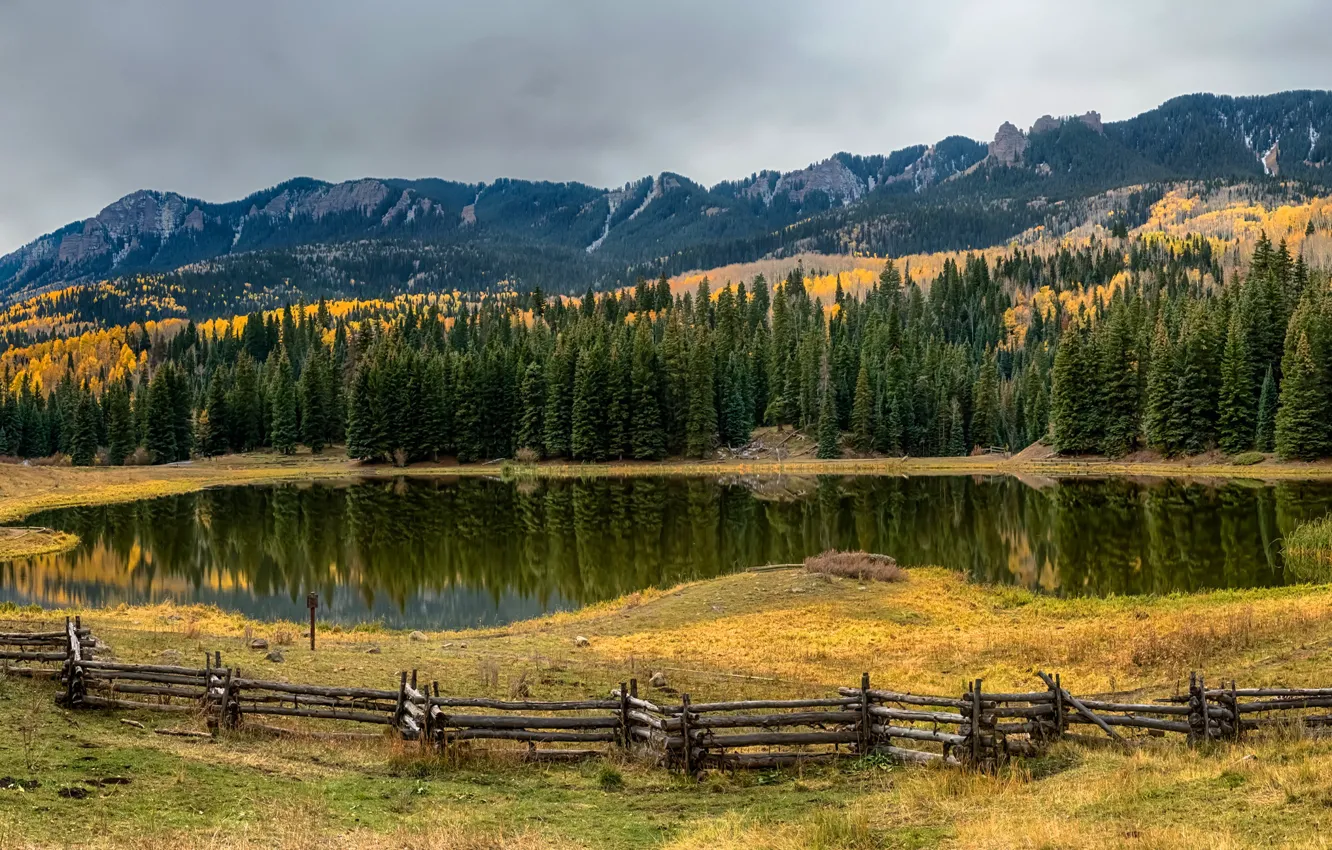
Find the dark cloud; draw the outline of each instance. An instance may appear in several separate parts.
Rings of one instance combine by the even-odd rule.
[[[958,132],[986,139],[1005,118],[1024,126],[1041,114],[1099,109],[1108,120],[1127,117],[1177,94],[1203,90],[1239,94],[1330,86],[1332,61],[1323,41],[1332,27],[1332,7],[1318,0],[1078,3],[1049,0],[911,3],[865,0],[673,0],[667,4],[626,0],[514,0],[352,3],[339,0],[232,0],[226,3],[0,1],[0,253],[140,187],[169,189],[216,200],[231,199],[298,174],[335,180],[367,175],[489,180],[501,176],[581,180],[607,186],[666,169],[710,183],[765,168],[793,169],[841,149],[877,153]]]

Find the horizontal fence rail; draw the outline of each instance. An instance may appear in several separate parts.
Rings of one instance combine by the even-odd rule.
[[[97,660],[97,639],[76,618],[59,631],[0,633],[0,672],[60,681],[59,702],[69,707],[173,712],[200,717],[214,730],[240,728],[274,716],[377,726],[379,731],[331,733],[343,737],[391,735],[441,750],[477,742],[524,743],[526,758],[569,761],[618,750],[691,775],[710,769],[774,768],[853,757],[880,756],[915,764],[941,763],[990,768],[1010,758],[1036,754],[1050,743],[1092,726],[1123,747],[1132,745],[1125,733],[1185,735],[1190,742],[1239,739],[1243,733],[1275,724],[1298,724],[1312,729],[1331,725],[1332,688],[1265,688],[1209,687],[1201,675],[1191,673],[1187,692],[1147,703],[1074,696],[1062,686],[1060,676],[1036,673],[1045,689],[1022,692],[992,692],[977,678],[957,697],[874,689],[865,673],[858,687],[844,687],[828,697],[694,702],[684,693],[677,704],[661,704],[640,696],[636,680],[623,683],[604,698],[552,701],[440,695],[439,683],[419,680],[417,671],[401,672],[393,689],[293,683],[246,677],[238,667],[223,666],[221,652],[207,656],[202,667]]]

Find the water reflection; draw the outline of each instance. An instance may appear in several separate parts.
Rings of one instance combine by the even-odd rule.
[[[1282,580],[1278,539],[1296,523],[1332,509],[1332,485],[1316,483],[1206,485],[1082,479],[1034,485],[1010,477],[828,478],[749,481],[669,478],[601,479],[512,483],[486,479],[405,479],[356,483],[225,488],[128,504],[45,512],[23,521],[77,532],[84,542],[71,553],[0,564],[0,599],[43,604],[111,605],[168,599],[209,602],[264,618],[302,616],[304,593],[319,590],[328,620],[381,619],[392,625],[441,627],[499,623],[621,595],[641,588],[705,578],[763,563],[796,561],[827,548],[857,548],[892,554],[905,564],[939,564],[963,571],[978,581],[1013,583],[1064,594],[1134,594],[1279,584]]]

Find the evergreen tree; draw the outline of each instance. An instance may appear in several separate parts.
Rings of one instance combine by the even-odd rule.
[[[631,454],[635,460],[658,460],[666,455],[666,435],[662,425],[659,402],[661,391],[654,349],[652,327],[642,316],[635,322],[631,381],[632,393],[632,405],[630,433]]]
[[[817,433],[818,438],[817,443],[816,457],[820,459],[833,459],[841,456],[840,433],[837,421],[834,393],[831,387],[826,383],[820,399]]]
[[[108,390],[105,406],[107,412],[108,448],[108,460],[111,465],[122,465],[134,451],[137,444],[131,408],[129,390],[123,385],[116,385]]]
[[[711,344],[706,328],[695,328],[692,344],[688,353],[689,371],[688,404],[686,426],[686,452],[690,457],[702,458],[708,456],[714,449],[718,441],[717,418],[714,390],[714,371],[715,367]]]
[[[92,393],[86,387],[79,393],[71,442],[71,463],[76,466],[91,466],[95,460],[97,448],[97,410]]]
[[[988,447],[1003,441],[998,435],[1000,422],[999,377],[997,360],[993,353],[986,358],[973,390],[973,406],[971,430],[971,444]]]
[[[1254,381],[1250,373],[1251,363],[1247,349],[1247,338],[1238,306],[1232,313],[1228,326],[1226,341],[1222,357],[1218,424],[1220,449],[1230,454],[1246,451],[1253,446],[1256,434],[1257,409],[1253,395]]]
[[[538,458],[544,455],[545,413],[547,405],[545,373],[539,364],[534,361],[527,365],[524,371],[520,390],[521,402],[521,417],[517,438],[519,447],[534,452]]]
[[[853,442],[858,451],[867,452],[872,448],[874,427],[873,414],[873,395],[870,384],[868,358],[862,349],[859,368],[856,380],[851,417],[851,429]]]
[[[272,447],[282,454],[293,454],[298,440],[296,387],[292,375],[292,368],[285,346],[279,350],[271,385],[270,394],[272,401]],[[287,310],[286,317],[290,319],[290,314]]]
[[[173,378],[174,367],[169,361],[161,366],[153,376],[148,386],[146,409],[147,434],[145,445],[154,463],[168,463],[177,459],[176,430],[174,425]]]
[[[1328,422],[1329,407],[1323,370],[1314,356],[1308,333],[1300,329],[1293,351],[1284,364],[1285,377],[1281,385],[1279,409],[1275,418],[1275,450],[1282,459],[1312,460],[1329,453]]]
[[[316,455],[321,453],[327,442],[331,412],[330,365],[327,359],[326,349],[320,344],[306,361],[299,383],[300,425],[301,439]]]
[[[1275,427],[1278,396],[1270,364],[1266,371],[1261,388],[1256,425],[1255,448],[1261,452],[1272,452],[1275,447]]]
[[[601,348],[599,344],[583,350],[578,357],[575,373],[571,425],[570,449],[572,458],[580,461],[605,459],[604,425],[603,370]]]

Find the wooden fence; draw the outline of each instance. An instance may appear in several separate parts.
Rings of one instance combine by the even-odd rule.
[[[199,668],[95,660],[96,640],[76,619],[59,632],[0,634],[0,657],[9,673],[60,679],[60,702],[70,707],[176,712],[200,716],[213,730],[255,725],[269,717],[298,718],[382,727],[378,732],[333,734],[378,737],[388,734],[444,750],[483,741],[525,744],[527,758],[567,761],[619,750],[692,775],[707,769],[772,768],[872,754],[911,763],[939,762],[989,768],[1012,757],[1035,754],[1052,741],[1077,734],[1075,727],[1093,727],[1125,747],[1132,745],[1126,734],[1149,735],[1182,734],[1192,742],[1239,738],[1246,732],[1281,722],[1316,728],[1331,725],[1332,693],[1332,689],[1208,687],[1201,676],[1191,674],[1188,692],[1148,703],[1073,697],[1057,675],[1037,674],[1044,689],[1013,693],[987,692],[978,678],[956,697],[873,689],[867,673],[857,687],[847,687],[826,698],[695,702],[685,693],[678,704],[657,703],[640,695],[636,680],[622,684],[605,698],[562,701],[514,701],[441,695],[438,683],[419,681],[417,671],[401,672],[395,689],[313,685],[248,678],[214,654]]]

